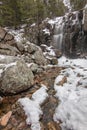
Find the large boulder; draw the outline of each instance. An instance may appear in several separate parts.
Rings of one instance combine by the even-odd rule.
[[[51,46],[52,40],[52,36],[53,30],[52,26],[48,23],[48,19],[45,20],[41,22],[43,23],[39,23],[37,26],[37,24],[29,26],[25,28],[25,33],[27,40],[35,44],[40,46],[41,44],[45,44],[49,46],[50,44]]]
[[[74,12],[70,14],[68,14],[67,18],[65,18],[64,26],[63,39],[63,52],[68,56],[74,58],[79,56],[80,57],[84,54],[86,54],[87,52],[87,9],[83,9],[86,11],[80,10],[76,12]],[[84,15],[83,13],[84,11]]]
[[[39,65],[46,65],[46,60],[40,47],[32,43],[28,42],[27,41],[25,48],[25,52],[29,53],[31,56],[31,60],[32,58],[33,62]]]
[[[11,66],[6,69],[1,75],[0,84],[0,92],[6,94],[15,94],[28,89],[33,85],[34,81],[33,79],[34,79],[33,73],[32,72],[30,68],[29,70],[29,68],[23,60],[18,60],[20,61],[17,61],[16,65]]]
[[[41,49],[40,49],[34,53],[33,58],[36,64],[41,65],[46,65],[46,59],[44,57]]]
[[[25,44],[25,51],[29,53],[29,54],[33,54],[37,51],[39,50],[39,46],[36,45],[32,43],[28,42]]]

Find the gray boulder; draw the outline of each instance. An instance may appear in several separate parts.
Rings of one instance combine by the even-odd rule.
[[[33,58],[36,64],[41,65],[46,65],[46,61],[45,57],[44,57],[41,49],[40,49],[34,53]]]
[[[39,47],[36,45],[32,43],[30,43],[29,40],[26,44],[25,49],[25,51],[31,54],[32,54],[39,50]]]
[[[20,42],[16,42],[16,46],[18,50],[22,53],[24,52],[24,47],[25,45],[24,44]]]
[[[15,94],[28,89],[34,84],[34,76],[32,72],[23,60],[18,60],[20,61],[17,61],[16,65],[11,66],[6,69],[1,75],[0,84],[0,91],[5,94]]]
[[[7,55],[15,56],[16,55],[20,54],[19,50],[15,47],[8,44],[2,44],[1,42],[0,47],[0,54]]]
[[[29,53],[31,56],[31,60],[32,58],[33,62],[39,65],[46,65],[46,60],[40,47],[32,43],[28,42],[27,41],[25,48],[25,52]]]

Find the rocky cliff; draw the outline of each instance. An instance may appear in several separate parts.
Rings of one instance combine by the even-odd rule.
[[[53,19],[54,20],[47,19],[37,26],[37,25],[32,26],[25,29],[26,34],[28,39],[34,43],[39,45],[43,44],[55,46],[53,47],[57,49],[62,53],[68,56],[69,57],[74,57],[79,56],[81,57],[86,54],[87,50],[87,7],[85,6],[84,8],[78,11],[72,12],[71,11],[65,14],[65,16],[63,16]]]

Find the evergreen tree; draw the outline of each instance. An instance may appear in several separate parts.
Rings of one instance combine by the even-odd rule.
[[[49,16],[52,17],[64,15],[65,12],[65,8],[63,2],[60,0],[49,0],[48,11],[49,9]]]
[[[16,26],[15,27],[21,23],[27,23],[32,24],[33,22],[37,22],[38,24],[44,19],[47,17],[51,17],[50,18],[63,15],[65,11],[65,8],[63,2],[60,0],[3,0],[3,4],[1,5],[0,6],[0,25],[12,26]]]
[[[17,0],[3,0],[3,3],[0,7],[0,13],[1,11],[0,19],[1,23],[0,21],[1,26],[2,24],[4,25],[11,26],[9,25],[13,26],[12,25],[16,27],[20,22],[21,20],[21,13],[18,5]]]

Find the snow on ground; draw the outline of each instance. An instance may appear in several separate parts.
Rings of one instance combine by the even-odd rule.
[[[21,30],[9,30],[9,34],[10,32],[14,37],[14,39],[18,42],[24,41],[23,40],[24,29],[19,29]]]
[[[45,28],[43,31],[44,33],[50,35],[50,33],[49,29]]]
[[[5,59],[5,55],[0,55],[0,59]]]
[[[63,56],[59,59],[58,58],[58,62],[59,64],[57,65],[62,66],[73,66],[76,67],[74,66],[81,68],[81,67],[85,69],[87,68],[87,59],[69,59]]]
[[[40,106],[48,96],[47,91],[46,93],[47,89],[46,86],[42,84],[42,87],[38,90],[32,95],[32,99],[27,98],[27,97],[19,99],[18,102],[20,102],[23,107],[24,110],[27,117],[26,122],[28,125],[31,125],[31,129],[34,130],[41,130],[40,123],[39,124],[40,117],[43,113],[40,107]]]
[[[7,31],[8,31],[9,34],[13,35],[15,40],[17,41],[15,42],[19,42],[23,41],[24,28],[26,25],[27,24],[25,24],[21,26],[21,29],[15,30],[15,29],[3,28]]]
[[[48,22],[52,27],[53,29],[54,27],[54,25],[57,24],[59,25],[62,24],[63,19],[62,15],[61,17],[57,17],[53,19],[48,20]]]
[[[53,49],[52,50],[53,46],[48,47],[47,45],[46,47],[46,52],[42,53],[45,55],[48,54],[50,56],[55,56],[55,53]]]
[[[61,120],[61,126],[62,130],[86,130],[87,128],[87,60],[85,59],[68,59],[64,57],[63,57],[58,60],[59,62],[59,66],[63,66],[67,68],[63,70],[62,71],[58,77],[56,79],[54,85],[54,87],[56,91],[56,96],[60,101],[59,105],[58,106],[55,111],[54,118],[54,120],[58,122],[59,121]],[[67,77],[67,83],[64,83],[63,86],[57,84],[63,79],[64,76]]]

